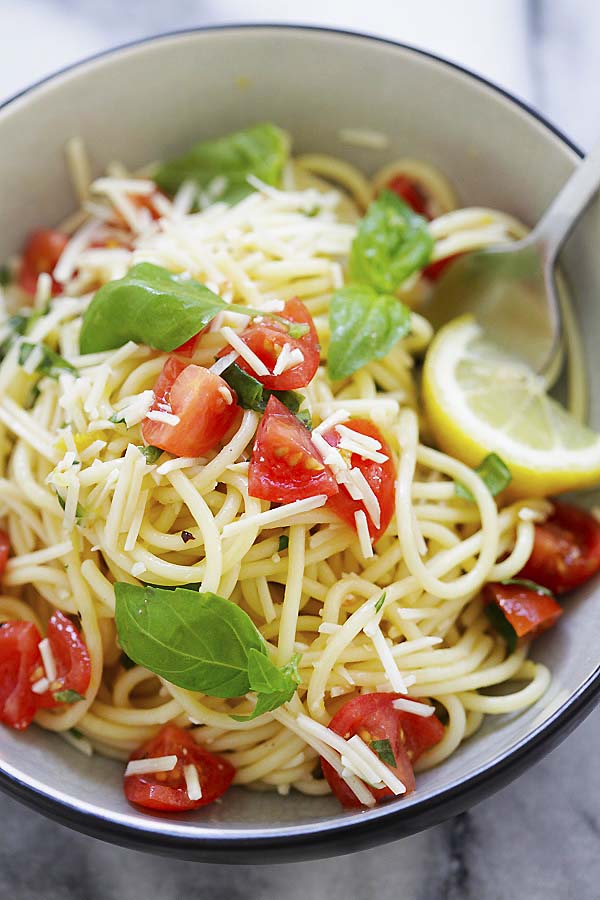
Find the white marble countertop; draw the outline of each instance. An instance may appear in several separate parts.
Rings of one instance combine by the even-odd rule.
[[[179,862],[113,847],[55,825],[3,796],[0,800],[4,825],[0,832],[0,896],[17,900],[134,900],[151,896],[169,900],[198,897],[210,900],[266,900],[271,898],[329,900],[517,900],[596,900],[600,895],[600,770],[594,750],[600,745],[600,715],[596,711],[560,748],[506,789],[461,816],[409,839],[344,858],[271,867],[228,867]],[[127,0],[0,0],[0,100],[54,69],[99,50],[149,34],[207,23],[239,21],[294,21],[335,25],[381,34],[431,49],[481,72],[532,103],[585,148],[600,135],[600,41],[600,5],[594,0],[381,0],[327,0],[252,0]]]

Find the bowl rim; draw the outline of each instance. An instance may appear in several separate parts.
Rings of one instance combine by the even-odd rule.
[[[504,786],[565,738],[592,709],[600,696],[600,663],[591,675],[559,706],[508,750],[498,754],[490,763],[479,766],[467,778],[456,779],[441,791],[407,806],[382,805],[370,810],[353,814],[342,813],[338,819],[325,819],[322,823],[242,830],[198,829],[197,833],[181,830],[177,823],[148,815],[148,826],[127,821],[127,815],[107,815],[100,809],[85,802],[73,803],[57,789],[50,791],[35,779],[0,761],[0,789],[26,805],[63,824],[98,838],[141,850],[175,854],[183,857],[232,863],[273,862],[342,854],[405,836],[431,826],[450,816],[458,813]],[[539,124],[577,157],[583,157],[582,150],[555,125],[525,101],[486,77],[431,51],[375,34],[348,29],[296,23],[275,22],[217,24],[172,30],[129,41],[90,55],[67,65],[32,83],[0,103],[0,113],[43,86],[90,64],[144,45],[211,32],[266,30],[321,33],[381,44],[426,58],[476,81],[492,94],[499,95]],[[279,852],[279,859],[273,860],[274,852]]]

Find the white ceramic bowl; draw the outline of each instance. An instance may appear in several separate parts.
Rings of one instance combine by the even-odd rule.
[[[540,118],[501,90],[438,58],[383,40],[328,30],[275,26],[239,26],[174,34],[122,48],[70,68],[16,97],[0,110],[0,260],[17,249],[31,228],[57,223],[75,206],[62,155],[66,138],[82,134],[99,172],[113,158],[134,166],[179,152],[201,137],[216,136],[260,120],[272,120],[292,132],[296,151],[322,151],[342,155],[368,172],[403,154],[430,159],[450,176],[464,203],[497,207],[533,224],[577,162],[577,149]],[[515,716],[493,719],[443,765],[419,777],[417,791],[409,797],[359,813],[342,812],[335,800],[229,791],[222,804],[178,817],[146,815],[128,805],[122,792],[122,765],[100,758],[86,759],[58,738],[33,727],[23,734],[0,728],[0,785],[13,795],[65,824],[113,841],[197,859],[230,862],[274,861],[345,852],[408,834],[459,811],[507,782],[565,735],[591,707],[600,688],[599,654],[600,606],[593,583],[568,599],[568,611],[557,628],[535,644],[535,656],[550,665],[554,678],[549,692],[535,707]],[[573,290],[590,362],[594,360],[600,331],[600,205],[594,204],[578,227],[564,252],[564,267]],[[389,134],[391,147],[381,152],[340,144],[340,128],[370,128]],[[600,370],[590,371],[595,424],[600,427]]]

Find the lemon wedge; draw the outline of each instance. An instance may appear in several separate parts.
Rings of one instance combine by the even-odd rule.
[[[512,496],[544,496],[600,484],[600,436],[576,420],[557,402],[546,394],[543,380],[524,365],[509,356],[484,337],[481,329],[472,316],[462,316],[440,329],[429,348],[425,361],[423,375],[423,396],[429,423],[436,442],[443,451],[475,468],[490,451],[499,454],[511,471],[512,479],[509,491]]]

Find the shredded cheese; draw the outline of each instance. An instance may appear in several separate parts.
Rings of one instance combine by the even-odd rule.
[[[236,332],[229,326],[225,326],[221,328],[221,333],[228,342],[247,363],[257,375],[262,376],[270,375],[269,369],[249,347],[244,343]]]
[[[362,510],[358,510],[354,514],[356,529],[358,535],[361,553],[364,559],[372,558],[374,554],[366,516],[365,512]]]
[[[41,655],[46,677],[50,683],[56,680],[57,674],[56,664],[50,643],[47,637],[38,643],[38,648]]]
[[[177,764],[178,758],[176,755],[166,755],[166,756],[133,760],[129,762],[125,770],[125,777],[136,775],[148,774],[162,772],[172,771]]]
[[[398,698],[392,702],[392,705],[395,709],[423,717],[429,717],[434,714],[435,710],[434,707],[427,704],[410,700],[403,698]]]
[[[317,495],[312,497],[295,501],[267,511],[248,516],[243,516],[238,520],[225,526],[222,532],[222,538],[229,538],[249,528],[263,528],[288,519],[300,513],[309,511],[323,506],[327,501],[327,495]]]
[[[159,422],[159,423],[174,427],[180,423],[180,417],[171,413],[160,410],[149,410],[146,414],[146,418],[152,421]]]
[[[195,801],[202,799],[202,791],[196,766],[192,764],[188,764],[183,766],[183,769],[187,793],[190,800]]]

